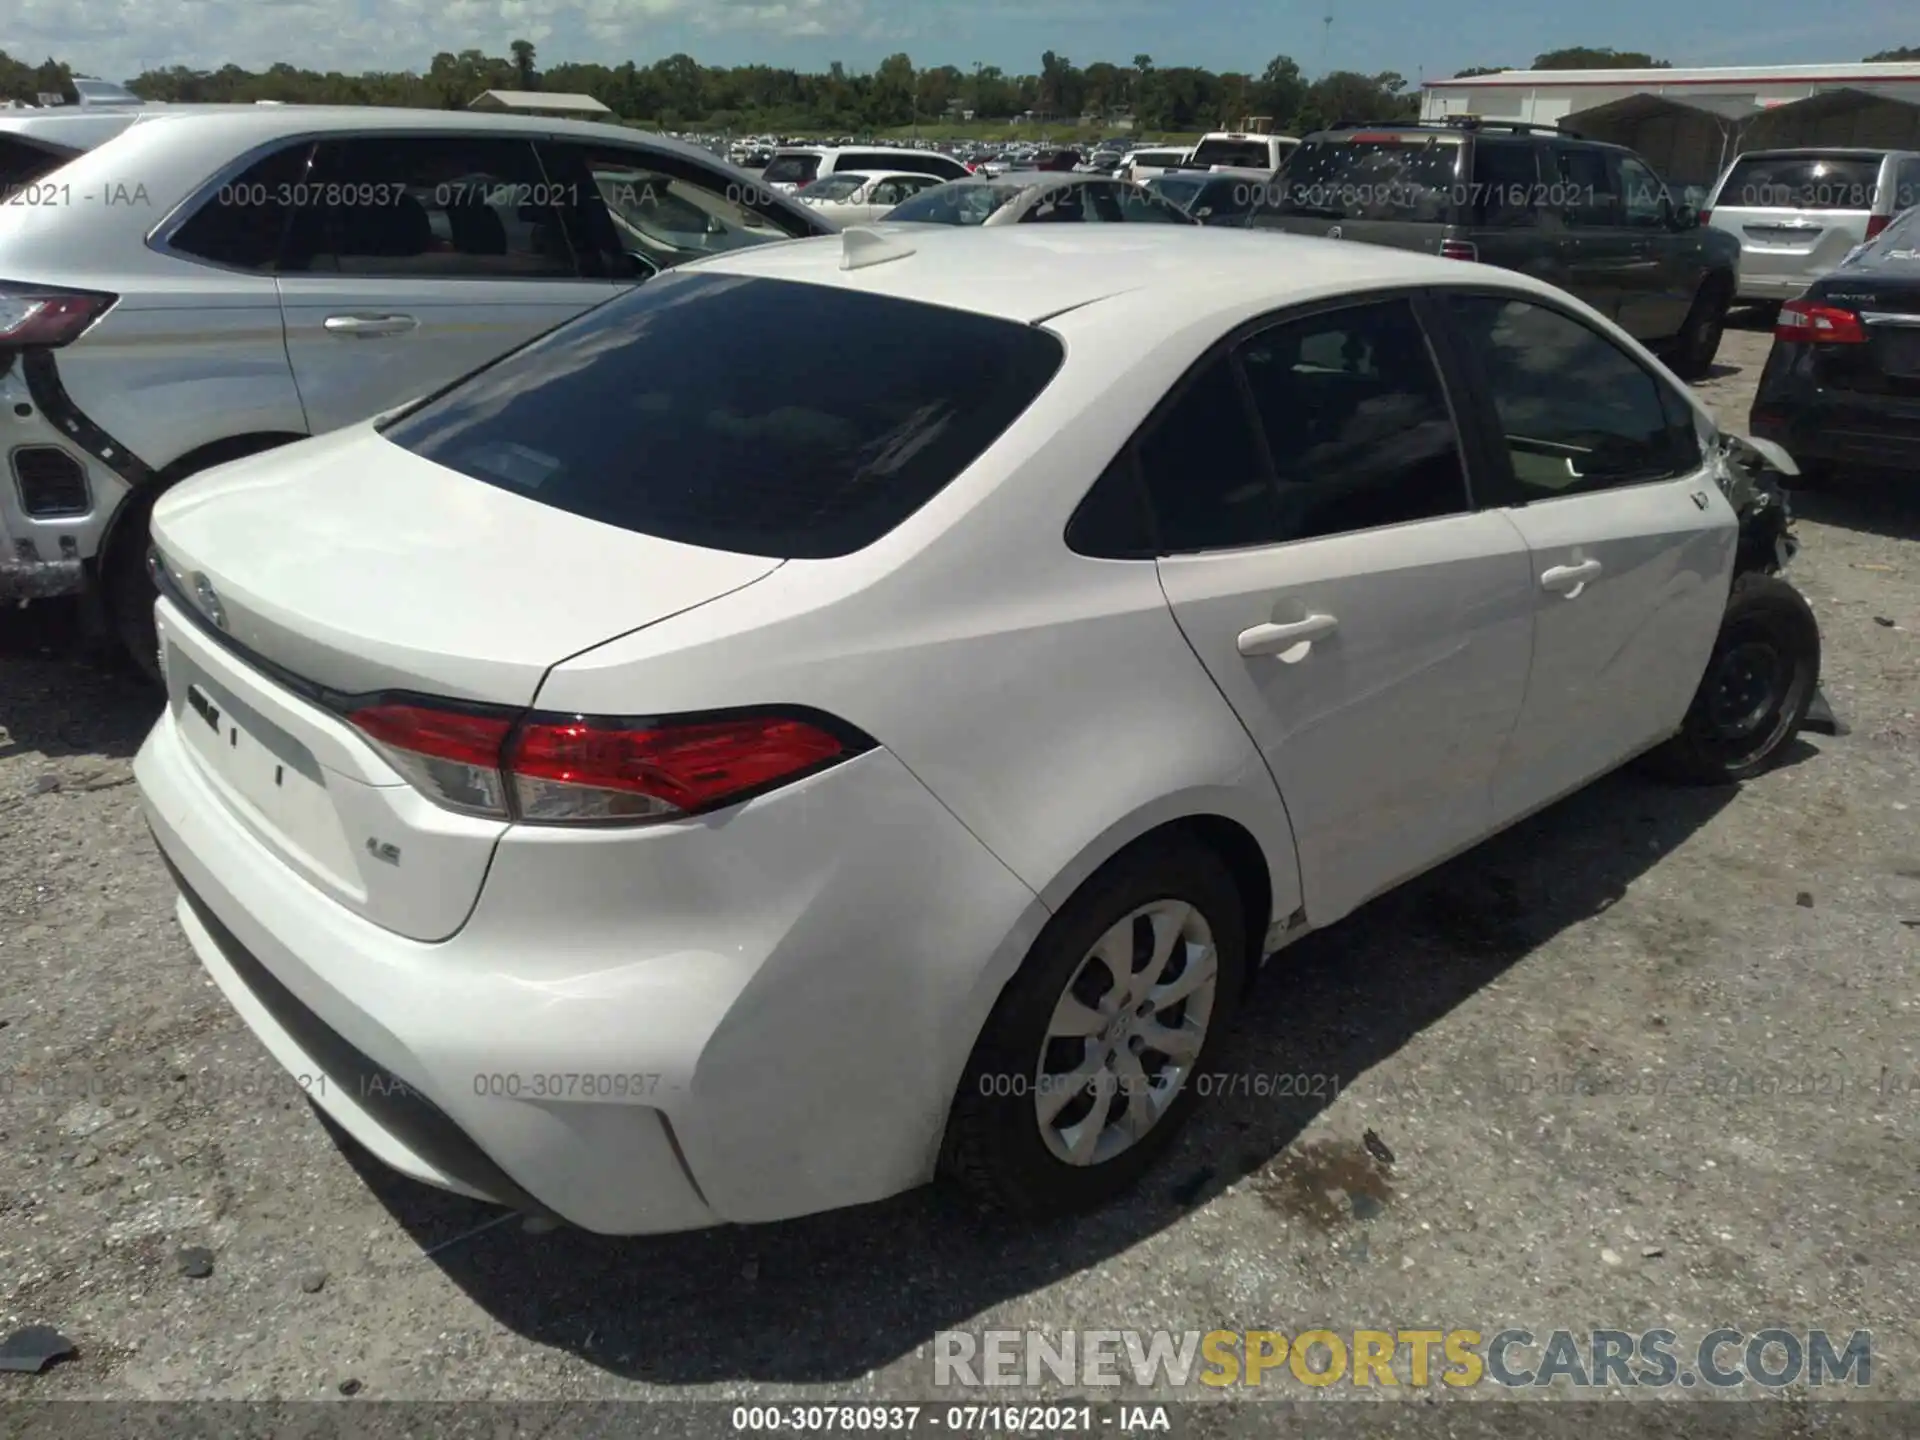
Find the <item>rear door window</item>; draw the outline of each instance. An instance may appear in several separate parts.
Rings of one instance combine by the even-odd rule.
[[[1459,210],[1462,140],[1453,136],[1382,132],[1377,138],[1363,132],[1354,139],[1309,141],[1293,152],[1269,207],[1275,214],[1345,221],[1384,221],[1453,223]]]
[[[1537,225],[1541,183],[1538,158],[1540,146],[1525,140],[1494,140],[1480,136],[1474,146],[1469,198],[1473,213],[1473,223],[1484,226],[1511,228]]]
[[[875,542],[917,510],[983,454],[1050,383],[1065,357],[1059,340],[1035,326],[856,290],[692,270],[669,272],[503,359],[384,428],[390,441],[461,474],[598,522],[691,545],[770,557],[823,558],[849,554]],[[821,364],[821,336],[833,336],[835,362]]]
[[[1738,158],[1728,173],[1716,202],[1716,208],[1735,209],[1751,208],[1829,211],[1871,211],[1878,197],[1881,161],[1877,156],[1799,153],[1786,156],[1749,155]]]
[[[530,142],[487,137],[369,137],[319,141],[305,185],[299,187],[283,265],[290,270],[364,277],[526,279],[576,278],[580,273],[567,232],[567,213],[580,199],[568,182],[548,180]]]
[[[1617,189],[1617,168],[1608,163],[1608,153],[1597,148],[1576,146],[1556,146],[1555,151],[1556,176],[1554,188],[1567,223],[1578,228],[1609,228],[1621,225],[1621,204]]]

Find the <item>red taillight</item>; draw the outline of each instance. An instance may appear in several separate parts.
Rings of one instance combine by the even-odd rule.
[[[1703,209],[1698,212],[1698,226],[1705,227],[1710,223],[1712,212],[1710,209]]]
[[[117,301],[115,295],[41,287],[0,281],[0,346],[57,348],[73,341]]]
[[[634,726],[584,718],[534,717],[517,719],[407,703],[374,705],[351,714],[350,721],[376,743],[409,782],[439,804],[468,813],[541,824],[632,822],[673,818],[743,801],[871,746],[864,738],[790,713],[772,712]]]
[[[1441,245],[1439,253],[1441,258],[1445,258],[1466,261],[1477,261],[1477,246],[1471,242],[1456,240],[1444,240]]]
[[[631,729],[602,728],[589,722],[531,723],[517,735],[508,763],[517,814],[531,821],[583,821],[662,818],[728,804],[844,756],[848,747],[842,740],[807,722],[787,716],[769,715]]]
[[[1775,332],[1775,340],[1792,343],[1841,344],[1866,344],[1867,336],[1859,316],[1852,311],[1825,305],[1813,300],[1801,299],[1787,302],[1781,307]]]
[[[405,778],[435,802],[464,812],[504,818],[508,816],[506,787],[499,761],[514,724],[510,716],[470,713],[412,704],[375,705],[352,713],[348,720],[376,743]]]
[[[1887,215],[1877,215],[1869,215],[1865,230],[1865,239],[1870,241],[1878,237],[1889,225],[1891,217]]]

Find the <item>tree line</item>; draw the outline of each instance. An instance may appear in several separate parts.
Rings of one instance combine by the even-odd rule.
[[[1294,131],[1342,118],[1409,118],[1417,114],[1418,98],[1400,74],[1335,72],[1310,80],[1291,57],[1277,56],[1258,74],[1159,65],[1145,52],[1125,64],[1102,61],[1082,65],[1048,50],[1033,74],[1014,74],[990,65],[917,67],[907,54],[891,55],[870,73],[854,73],[838,62],[816,73],[775,66],[709,67],[682,53],[649,64],[562,63],[541,69],[532,43],[516,40],[503,57],[476,50],[438,53],[422,71],[318,72],[282,62],[256,72],[231,64],[210,71],[179,66],[146,72],[126,83],[142,98],[176,103],[257,101],[462,108],[490,88],[591,94],[622,118],[673,130],[870,132],[919,124],[935,134],[943,122],[1028,120],[1067,126],[1131,116],[1139,130],[1175,133],[1217,128],[1249,116],[1268,117],[1276,129]],[[74,71],[52,58],[36,67],[0,54],[0,96],[19,99],[70,89]]]
[[[1258,74],[1161,65],[1143,52],[1124,64],[1099,60],[1082,66],[1049,49],[1033,74],[1015,74],[986,65],[917,67],[906,53],[891,55],[870,73],[851,73],[838,61],[821,73],[764,65],[708,68],[684,53],[642,64],[561,63],[542,70],[533,43],[516,39],[503,57],[473,49],[435,54],[424,71],[318,72],[283,62],[255,72],[231,63],[213,71],[180,66],[148,71],[127,83],[142,98],[180,103],[274,100],[290,103],[360,104],[459,109],[490,88],[591,94],[623,119],[673,130],[869,132],[921,124],[936,134],[942,122],[1031,120],[1065,126],[1130,116],[1142,132],[1188,133],[1232,124],[1247,116],[1267,117],[1274,129],[1298,134],[1341,119],[1391,120],[1417,116],[1418,97],[1401,74],[1336,71],[1310,80],[1291,57],[1277,55]],[[36,66],[0,53],[0,98],[30,100],[40,93],[62,93],[71,101],[74,70],[51,58]],[[1672,68],[1647,53],[1569,46],[1534,57],[1530,69]],[[1870,54],[1868,62],[1920,59],[1920,46]],[[1474,66],[1457,71],[1459,77],[1503,72],[1511,66]]]

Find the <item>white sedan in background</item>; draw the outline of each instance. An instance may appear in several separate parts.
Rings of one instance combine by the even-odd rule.
[[[1680,779],[1725,784],[1760,771],[1798,727],[1816,683],[1820,640],[1804,600],[1746,557],[1735,446],[1649,352],[1573,297],[1516,273],[1365,245],[1179,226],[1008,231],[873,229],[735,252],[674,269],[402,412],[205,473],[163,496],[152,518],[169,705],[136,760],[147,816],[180,886],[179,919],[205,968],[260,1040],[347,1132],[408,1176],[612,1233],[779,1219],[879,1199],[944,1173],[1010,1213],[1052,1215],[1120,1194],[1175,1138],[1262,958],[1638,755]]]
[[[945,183],[941,177],[905,172],[864,171],[860,172],[835,172],[795,191],[794,198],[814,208],[826,219],[840,226],[863,223],[877,219],[899,204],[926,190]]]

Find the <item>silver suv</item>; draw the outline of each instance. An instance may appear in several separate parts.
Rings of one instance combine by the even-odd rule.
[[[1737,157],[1715,188],[1706,212],[1707,223],[1741,240],[1737,300],[1775,304],[1798,297],[1810,284],[1836,268],[1854,247],[1876,237],[1896,214],[1920,201],[1920,153],[1888,149],[1822,147],[1755,151]]]
[[[139,111],[119,134],[54,170],[14,184],[0,213],[0,446],[9,471],[0,487],[0,601],[82,593],[142,666],[153,671],[152,594],[145,570],[147,518],[154,496],[183,476],[372,416],[435,390],[674,263],[740,246],[833,232],[832,224],[699,148],[618,127],[548,119],[392,109],[229,106],[210,112]]]

